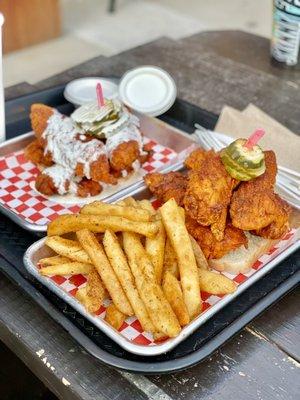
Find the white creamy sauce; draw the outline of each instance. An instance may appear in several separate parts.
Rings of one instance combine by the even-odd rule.
[[[52,178],[54,184],[57,189],[59,194],[62,195],[66,194],[69,190],[66,190],[66,182],[71,182],[72,177],[73,175],[73,171],[61,165],[57,164],[47,168],[42,172]]]
[[[140,160],[135,160],[132,164],[132,166],[133,170],[137,172],[141,167],[141,165],[139,161]]]
[[[113,152],[121,143],[128,142],[132,140],[137,141],[138,143],[140,152],[144,151],[143,150],[143,142],[141,133],[138,128],[134,125],[130,125],[125,127],[120,131],[107,139],[106,143],[107,153],[110,158]]]
[[[51,177],[60,194],[66,193],[63,182],[67,180],[71,181],[75,175],[75,170],[77,163],[82,163],[85,176],[90,179],[90,164],[98,159],[102,154],[106,155],[106,149],[104,144],[100,141],[96,139],[84,142],[78,139],[86,138],[74,124],[71,118],[63,117],[59,112],[55,112],[49,119],[47,127],[43,134],[43,138],[45,139],[47,144],[44,151],[46,153],[50,152],[55,165],[45,169],[43,172]],[[74,184],[71,189],[75,191]]]
[[[145,174],[145,171],[143,169],[139,169],[139,171],[135,171],[129,174],[125,177],[118,178],[118,185],[108,185],[101,183],[103,189],[101,193],[97,195],[92,197],[93,201],[98,201],[102,200],[127,187],[137,182],[142,180],[142,178]],[[70,188],[68,193],[62,196],[57,194],[49,196],[37,192],[52,202],[60,204],[67,206],[72,205],[83,205],[88,203],[91,201],[91,197],[87,197],[83,198],[76,195],[76,193],[71,193]],[[36,189],[33,180],[30,184],[31,188],[36,191]]]
[[[143,139],[139,127],[139,119],[133,115],[118,101],[113,101],[114,108],[118,113],[119,119],[105,122],[102,132],[107,139],[105,144],[100,140],[96,138],[86,142],[84,126],[81,129],[72,118],[65,117],[56,110],[48,121],[47,127],[42,135],[46,142],[44,153],[51,153],[55,165],[45,168],[43,172],[52,178],[54,184],[58,191],[59,195],[63,195],[67,193],[77,194],[77,185],[81,179],[75,176],[75,170],[78,163],[83,164],[83,170],[84,176],[90,179],[90,165],[102,155],[110,158],[114,150],[122,143],[127,142],[132,140],[137,141],[141,155],[146,153],[143,150]],[[79,115],[75,115],[77,110],[72,114],[83,119],[81,121],[90,124],[89,118],[88,109],[84,109]],[[110,108],[104,106],[100,113],[95,108],[92,113],[97,120],[100,120],[99,115],[105,116]],[[140,167],[140,163],[136,160],[131,167],[137,172]],[[125,179],[127,175],[126,171],[122,171],[122,175]],[[66,189],[66,182],[70,183],[67,191]]]

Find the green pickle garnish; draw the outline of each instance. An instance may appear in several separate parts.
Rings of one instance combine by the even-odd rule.
[[[251,149],[245,148],[246,139],[238,139],[221,151],[221,159],[228,173],[234,178],[241,181],[248,181],[257,177],[261,175],[265,172],[265,168],[264,153],[260,147],[261,146],[256,145]]]

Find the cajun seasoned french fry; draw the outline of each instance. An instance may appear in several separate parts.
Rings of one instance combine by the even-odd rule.
[[[62,215],[53,221],[48,226],[48,236],[61,235],[71,232],[76,232],[83,229],[87,229],[92,232],[105,232],[106,228],[115,232],[124,231],[135,232],[148,237],[154,237],[158,231],[159,228],[156,222],[144,222],[132,221],[122,217],[114,216],[104,216],[67,214],[69,215]]]
[[[135,282],[140,296],[146,308],[153,325],[154,325],[156,331],[171,337],[176,336],[180,330],[180,326],[174,313],[164,296],[161,289],[154,280],[149,278],[147,273],[141,264],[140,261],[142,254],[146,255],[145,248],[138,246],[138,251],[136,251],[136,247],[132,244],[135,242],[136,237],[132,238],[135,234],[124,232],[123,235],[123,239],[124,249],[127,256],[132,273],[135,279]],[[154,335],[157,337],[160,335]]]
[[[204,291],[208,293],[216,295],[221,294],[227,294],[232,293],[236,290],[237,286],[233,281],[221,274],[207,270],[202,269],[198,269],[200,280],[200,285],[201,291]]]
[[[92,261],[102,280],[114,303],[118,309],[126,315],[133,316],[133,311],[131,306],[123,290],[121,285],[116,276],[113,269],[108,260],[104,251],[103,247],[97,240],[93,233],[87,230],[88,229],[84,229],[77,232],[77,236],[79,241],[84,249],[87,253]]]
[[[123,244],[127,257],[131,257],[135,260],[137,260],[142,272],[147,279],[153,282],[155,281],[154,267],[149,256],[146,252],[140,240],[139,236],[133,233],[127,235],[125,231],[123,234]]]
[[[166,239],[166,235],[164,227],[159,213],[156,213],[150,201],[146,200],[147,201],[140,201],[139,204],[144,210],[148,210],[154,217],[158,224],[159,228],[157,235],[153,238],[146,238],[145,243],[145,247],[146,251],[150,258],[154,267],[154,273],[158,284],[161,284],[163,268],[164,258],[164,252]]]
[[[129,196],[131,197],[128,197],[124,199],[123,200],[123,201],[126,206],[130,206],[133,207],[138,208],[138,205],[136,201],[133,197]]]
[[[93,265],[92,264],[77,262],[69,262],[64,264],[58,265],[52,265],[45,267],[41,268],[39,271],[40,274],[44,276],[61,275],[70,275],[83,274],[87,274],[93,269]]]
[[[117,330],[119,330],[121,327],[126,318],[126,315],[119,311],[119,310],[112,302],[107,308],[106,310],[105,321],[111,325],[111,326]]]
[[[138,203],[139,207],[145,210],[148,210],[152,214],[156,214],[156,212],[153,206],[152,205],[151,201],[146,199],[145,199],[138,201]]]
[[[183,221],[184,223],[185,221],[185,209],[182,207],[178,207],[179,212]]]
[[[164,253],[166,238],[166,234],[164,226],[161,220],[157,221],[159,226],[159,230],[157,234],[154,238],[146,238],[145,244],[145,248],[148,255],[149,255],[151,260],[154,267],[154,272],[157,284],[161,284],[163,270],[164,258]]]
[[[187,325],[190,321],[190,320],[187,308],[184,302],[181,287],[179,282],[174,275],[167,271],[164,276],[162,288],[165,296],[174,312],[181,326]]]
[[[150,221],[151,217],[150,212],[146,210],[140,209],[130,206],[124,206],[116,204],[109,204],[98,201],[87,204],[83,206],[80,212],[81,214],[109,216],[118,216],[126,218],[133,221],[138,221],[145,222]]]
[[[164,260],[163,273],[169,272],[174,275],[178,280],[179,276],[179,271],[178,264],[175,252],[169,238],[167,238],[166,241],[164,257]]]
[[[50,236],[52,237],[47,237],[45,242],[47,246],[54,250],[58,254],[62,256],[66,257],[74,261],[86,263],[92,263],[89,257],[78,242],[73,240],[62,238],[58,236]]]
[[[131,271],[129,266],[125,255],[119,243],[118,239],[114,233],[110,231],[106,231],[104,236],[103,243],[106,254],[124,290],[136,316],[140,322],[144,330],[150,332],[154,332],[154,327],[149,317],[148,313],[144,304],[140,297],[137,289],[135,285],[134,278]]]
[[[47,266],[64,264],[72,261],[69,258],[61,256],[53,256],[51,257],[44,258],[39,260],[39,264],[46,267]]]
[[[131,233],[127,232],[123,232],[123,245],[124,251],[127,257],[130,268],[135,281],[135,283],[139,293],[140,295],[140,292],[142,285],[148,274],[145,275],[143,269],[138,265],[137,261],[140,254],[134,247],[134,243],[140,239],[135,235]],[[152,279],[153,281],[154,275],[153,270],[152,272]]]
[[[87,297],[86,302],[86,308],[88,312],[93,313],[97,312],[99,309],[102,303],[105,298],[106,291],[104,287],[98,272],[97,271],[93,265],[92,269],[88,275],[87,279],[86,292]]]
[[[180,274],[181,286],[182,286],[184,301],[187,307],[190,318],[191,319],[195,318],[201,311],[202,305],[200,293],[199,273],[188,232],[182,218],[182,216],[174,199],[169,199],[160,209],[164,225],[177,257]]]
[[[145,279],[142,285],[141,292],[142,299],[145,304],[153,323],[158,331],[161,332],[169,337],[176,337],[179,333],[181,329],[180,325],[175,314],[170,305],[165,297],[163,292],[160,286],[156,282],[152,283],[146,280]]]
[[[207,270],[209,269],[207,260],[206,259],[202,251],[200,246],[193,236],[189,235],[190,237],[191,242],[193,250],[198,268]]]

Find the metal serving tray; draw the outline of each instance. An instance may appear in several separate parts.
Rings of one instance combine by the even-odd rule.
[[[180,334],[176,338],[171,338],[161,343],[148,342],[149,337],[135,326],[136,319],[130,318],[126,319],[126,327],[119,332],[111,327],[101,316],[95,316],[87,312],[84,307],[71,293],[75,288],[73,281],[70,285],[69,277],[63,277],[67,280],[61,283],[40,275],[38,269],[38,263],[41,258],[48,257],[55,254],[45,244],[45,238],[41,239],[30,246],[24,256],[24,264],[30,274],[31,274],[39,281],[106,334],[120,346],[127,351],[138,355],[147,356],[153,356],[168,352],[184,340],[220,310],[240,295],[248,288],[269,272],[285,258],[300,247],[299,230],[294,230],[283,240],[279,242],[266,254],[259,258],[258,262],[250,272],[245,274],[225,274],[231,279],[235,281],[238,285],[237,289],[234,293],[222,296],[211,295],[205,298],[204,304],[209,308],[203,312],[195,319],[181,330]],[[147,344],[141,344],[144,337]],[[146,198],[139,193],[141,198]]]
[[[224,307],[192,334],[168,353],[149,357],[143,357],[127,352],[114,342],[79,313],[28,273],[22,262],[24,253],[31,244],[36,241],[36,234],[26,231],[14,223],[4,215],[0,216],[0,271],[3,273],[41,307],[79,343],[84,349],[102,362],[113,367],[137,373],[151,374],[175,372],[192,366],[204,360],[270,306],[299,284],[300,278],[300,250],[295,251],[259,280]],[[33,102],[40,102],[56,107],[65,114],[72,112],[72,106],[66,102],[63,96],[64,85],[29,94],[6,102],[6,131],[8,139],[15,137],[16,133],[21,134],[30,131],[30,122],[28,118],[30,106]],[[170,124],[182,130],[192,133],[196,122],[208,129],[213,129],[217,120],[217,116],[184,101],[177,99],[173,107],[160,118]]]
[[[23,156],[23,150],[34,138],[33,132],[29,132],[6,141],[0,145],[0,163],[1,167],[0,174],[3,178],[0,182],[0,211],[6,215],[23,228],[35,232],[45,232],[49,222],[59,214],[78,212],[78,204],[100,199],[106,202],[112,202],[121,194],[129,193],[142,185],[142,168],[137,175],[133,175],[126,179],[95,197],[83,199],[77,198],[68,203],[64,203],[65,199],[61,196],[56,196],[48,199],[34,190],[32,183],[37,172],[33,164],[27,162]],[[184,159],[195,142],[183,132],[161,120],[141,114],[137,114],[140,120],[142,131],[147,139],[159,144],[153,146],[154,154],[150,162],[145,164],[144,172],[158,170],[162,171],[175,170],[180,167],[180,160]]]

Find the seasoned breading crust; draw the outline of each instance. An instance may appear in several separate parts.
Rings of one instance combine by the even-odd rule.
[[[236,249],[243,245],[247,247],[247,238],[243,231],[239,229],[234,227],[229,223],[227,222],[224,232],[224,236],[222,240],[218,241],[212,233],[209,227],[200,225],[194,220],[189,217],[186,217],[186,225],[189,232],[197,241],[201,248],[204,254],[207,259],[217,259],[221,258],[226,254],[231,251]]]
[[[233,226],[240,229],[253,231],[256,235],[271,239],[279,239],[288,229],[288,224],[290,209],[289,205],[276,194],[274,192],[274,188],[277,170],[276,157],[273,151],[266,151],[265,156],[266,170],[264,174],[257,178],[247,182],[242,182],[234,193],[232,197],[230,208],[230,214]]]
[[[188,215],[202,225],[206,226],[210,226],[213,233],[217,240],[222,240],[224,235],[224,231],[226,223],[227,209],[229,205],[234,185],[234,180],[227,172],[218,154],[212,152],[201,164],[197,170],[191,170],[188,175],[187,189],[183,201],[185,209]]]
[[[187,178],[182,174],[178,172],[171,172],[166,174],[157,173],[153,173],[147,174],[144,178],[146,184],[149,188],[152,193],[163,203],[167,201],[173,197],[180,206],[183,204],[183,198],[185,194],[187,182]]]

